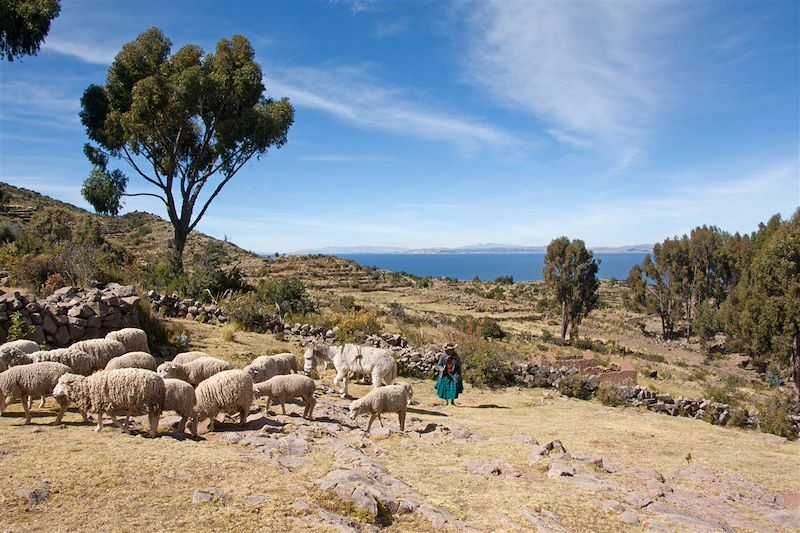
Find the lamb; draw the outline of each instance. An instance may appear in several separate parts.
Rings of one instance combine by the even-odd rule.
[[[13,346],[3,348],[0,352],[0,372],[4,371],[11,367],[33,363],[32,357],[27,353],[18,348]]]
[[[296,358],[292,353],[283,353],[270,356],[259,356],[242,370],[250,374],[256,383],[266,381],[277,375],[290,374],[293,370],[296,374],[297,368]]]
[[[351,419],[355,420],[356,417],[363,414],[371,414],[370,419],[368,423],[367,432],[369,432],[374,419],[378,418],[379,422],[383,425],[380,415],[389,412],[395,412],[398,414],[401,431],[404,431],[404,427],[407,407],[408,403],[413,392],[408,384],[400,385],[388,385],[374,389],[365,396],[352,402],[349,407]]]
[[[62,363],[70,367],[72,373],[83,375],[90,375],[94,362],[94,358],[86,352],[70,347],[66,348],[42,351],[38,351],[31,354],[31,358],[36,362],[43,362],[50,361]]]
[[[25,415],[25,424],[31,424],[30,406],[32,398],[52,395],[60,377],[72,371],[70,368],[62,363],[54,362],[43,362],[17,366],[0,373],[0,415],[8,404],[17,399],[21,400]],[[59,400],[60,410],[54,423],[59,424],[68,406],[68,402]]]
[[[182,418],[177,428],[177,433],[182,434],[185,432],[186,421],[191,420],[191,431],[193,436],[197,437],[197,423],[195,409],[195,392],[193,387],[188,383],[182,380],[169,378],[164,380],[165,388],[164,411],[174,411]]]
[[[180,364],[184,364],[193,361],[202,357],[210,357],[210,355],[204,352],[196,351],[190,351],[177,354],[172,360],[172,362]]]
[[[71,347],[74,349],[84,351],[93,357],[94,361],[92,366],[92,370],[102,370],[111,359],[125,354],[127,350],[124,344],[116,340],[100,338],[102,339],[90,339],[74,343]]]
[[[164,378],[177,378],[186,381],[195,386],[212,376],[220,372],[233,369],[233,365],[226,361],[212,357],[204,357],[184,364],[180,364],[172,362],[166,362],[157,367],[157,372]]]
[[[146,333],[142,330],[138,328],[124,328],[119,330],[110,332],[105,336],[106,339],[115,340],[121,342],[125,347],[127,352],[143,352],[150,353]]]
[[[253,392],[254,398],[259,398],[267,395],[267,403],[264,409],[265,415],[274,399],[280,403],[283,415],[286,415],[285,402],[286,398],[302,398],[305,404],[305,408],[303,414],[303,418],[313,419],[313,411],[316,401],[313,396],[315,385],[314,381],[309,377],[298,374],[290,374],[288,375],[277,375],[264,382],[256,383],[253,388]]]
[[[197,423],[208,417],[210,420],[208,432],[214,431],[215,417],[221,412],[227,412],[238,411],[240,416],[240,423],[244,426],[252,402],[253,392],[253,381],[249,374],[241,370],[226,370],[212,376],[198,385],[195,391],[196,403]]]
[[[108,363],[104,369],[109,370],[123,368],[141,368],[153,371],[156,371],[157,367],[157,363],[154,357],[147,352],[139,351],[134,351],[112,359]]]
[[[122,368],[124,369],[102,370],[87,377],[67,373],[60,378],[53,392],[54,397],[62,397],[77,404],[82,413],[91,412],[96,413],[98,419],[95,432],[103,430],[103,414],[108,412],[114,425],[120,426],[116,419],[116,412],[125,411],[129,417],[131,413],[147,413],[149,421],[149,436],[156,437],[159,418],[164,406],[165,394],[164,380],[156,373],[148,370],[136,368]],[[124,429],[127,429],[127,417]]]

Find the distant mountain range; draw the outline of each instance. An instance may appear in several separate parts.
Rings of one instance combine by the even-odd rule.
[[[333,246],[316,249],[306,249],[293,252],[292,255],[309,255],[314,254],[337,255],[370,254],[466,254],[489,253],[533,253],[546,251],[547,246],[526,246],[491,243],[473,245],[451,248],[442,247],[420,248],[415,249],[394,247],[360,246],[350,247],[337,247]],[[600,253],[646,253],[652,251],[652,244],[638,244],[615,247],[598,247],[592,248],[593,252]]]

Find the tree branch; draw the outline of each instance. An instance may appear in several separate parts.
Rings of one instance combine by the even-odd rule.
[[[167,204],[166,200],[161,196],[153,193],[123,193],[123,196],[135,197],[138,196],[149,196],[157,198],[166,206]]]

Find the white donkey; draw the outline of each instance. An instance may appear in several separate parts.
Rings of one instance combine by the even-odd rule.
[[[388,385],[393,383],[397,377],[397,364],[389,350],[352,344],[347,344],[343,346],[318,346],[307,349],[304,355],[304,372],[314,371],[319,363],[332,362],[337,372],[333,380],[334,387],[340,392],[342,398],[347,397],[349,376],[353,373],[360,373],[366,375],[371,375],[373,387],[377,388],[383,383]],[[343,389],[339,387],[341,382],[343,385]]]

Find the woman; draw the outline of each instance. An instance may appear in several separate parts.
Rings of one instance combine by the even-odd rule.
[[[446,404],[456,405],[454,401],[463,390],[463,385],[461,375],[461,361],[455,350],[458,346],[448,343],[443,346],[443,352],[438,361],[436,368],[438,372],[438,378],[435,387],[438,397],[445,400]]]

